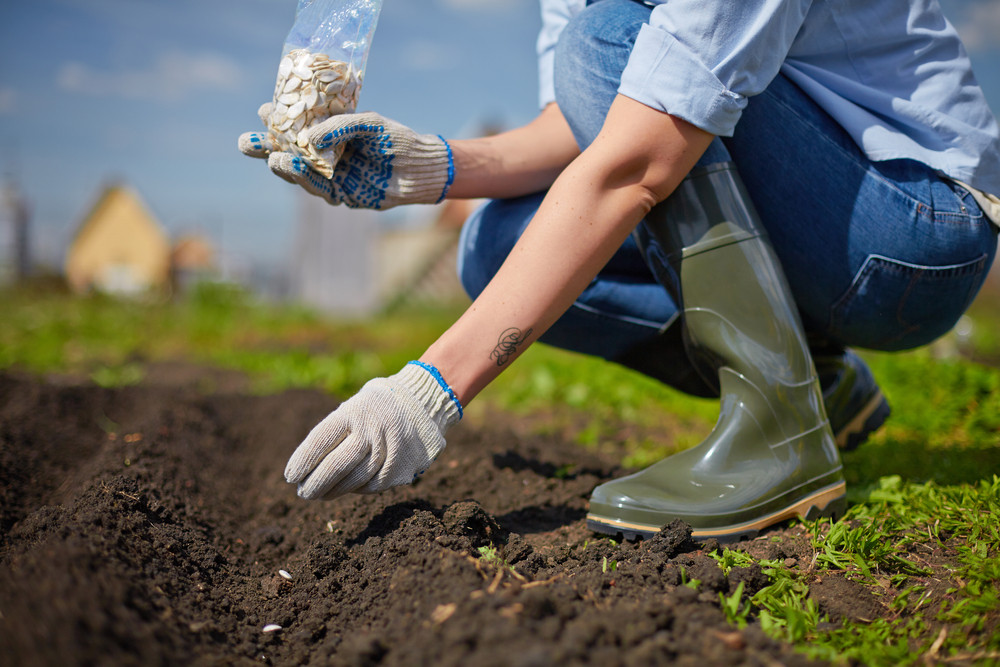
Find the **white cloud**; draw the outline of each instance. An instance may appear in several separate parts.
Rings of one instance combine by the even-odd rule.
[[[966,47],[970,51],[986,51],[1000,48],[1000,41],[998,37],[1000,33],[1000,3],[995,0],[983,0],[966,5],[955,21],[955,26]]]
[[[57,76],[57,85],[63,90],[96,96],[173,101],[183,99],[196,92],[205,90],[226,91],[238,89],[244,80],[244,73],[235,61],[225,56],[210,53],[190,54],[179,52],[169,52],[160,55],[155,61],[135,68],[112,71],[102,71],[83,63],[71,62],[63,64]]]
[[[12,88],[0,88],[0,114],[6,114],[14,112],[16,110],[17,102],[17,92]]]

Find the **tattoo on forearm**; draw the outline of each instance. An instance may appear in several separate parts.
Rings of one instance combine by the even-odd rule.
[[[514,326],[505,330],[500,336],[496,346],[490,354],[490,358],[495,360],[498,366],[504,366],[517,351],[517,348],[524,343],[530,336],[533,330],[530,328],[524,332]]]

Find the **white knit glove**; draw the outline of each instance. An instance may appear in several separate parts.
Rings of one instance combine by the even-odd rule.
[[[442,136],[419,134],[407,127],[373,112],[334,116],[316,125],[309,133],[309,140],[320,152],[335,152],[341,147],[344,153],[334,167],[333,178],[327,179],[311,168],[306,159],[284,152],[275,152],[265,133],[244,133],[239,139],[239,150],[252,157],[267,157],[269,166],[277,175],[334,204],[343,204],[349,207],[384,210],[402,204],[433,204],[443,200],[454,178],[454,163],[450,146]],[[258,113],[265,119],[270,106],[264,105]]]
[[[287,482],[298,484],[298,496],[307,499],[332,499],[350,492],[376,493],[398,485],[411,483],[430,465],[445,446],[444,432],[461,419],[462,409],[458,399],[435,368],[421,362],[410,362],[398,373],[387,378],[377,378],[366,383],[358,393],[345,402],[315,427],[293,454],[284,469]]]

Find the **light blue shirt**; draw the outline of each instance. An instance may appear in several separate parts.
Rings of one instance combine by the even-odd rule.
[[[953,26],[946,20],[936,0],[655,0],[648,24],[642,26],[622,77],[619,92],[648,106],[675,115],[715,135],[730,137],[750,97],[763,91],[780,70],[840,124],[873,161],[907,158],[925,163],[952,178],[989,193],[1000,194],[1000,130],[971,71],[971,64]],[[542,0],[542,29],[538,39],[541,106],[554,101],[553,74],[554,47],[565,24],[586,6],[586,0]]]

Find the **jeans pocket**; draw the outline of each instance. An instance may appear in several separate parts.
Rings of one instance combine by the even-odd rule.
[[[959,264],[944,266],[925,266],[908,263],[877,255],[870,256],[855,277],[850,287],[831,309],[831,334],[848,345],[889,351],[908,349],[928,344],[950,330],[969,306],[985,279],[990,255],[984,254],[973,260]]]

